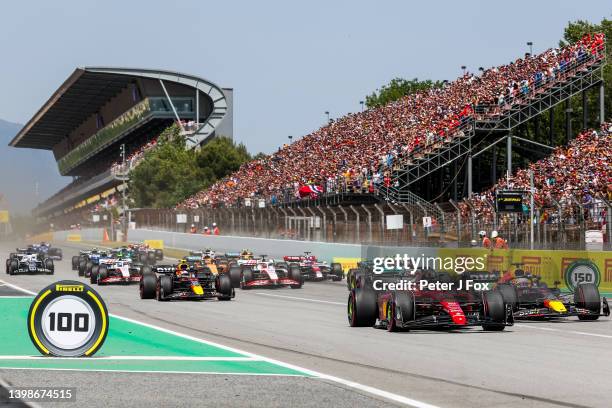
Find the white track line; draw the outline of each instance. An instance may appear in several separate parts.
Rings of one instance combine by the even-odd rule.
[[[303,373],[317,378],[326,380],[340,384],[367,393],[416,408],[438,408],[437,406],[386,391],[338,377],[322,373],[295,365],[276,360],[238,349],[188,335],[158,326],[146,323],[121,316],[110,314],[110,316],[142,326],[150,328],[203,344],[212,346],[253,358]],[[36,293],[7,283],[9,286],[27,293],[35,295]]]
[[[282,295],[271,294],[267,293],[255,292],[256,295],[268,296],[273,297],[290,299],[294,300],[298,300],[312,302],[328,304],[339,305],[346,306],[346,303],[329,301],[320,300],[316,299],[306,298],[290,296]]]
[[[578,331],[565,330],[553,328],[545,327],[540,327],[523,324],[516,324],[513,326],[519,327],[539,330],[546,331],[560,332],[565,333],[585,336],[605,338],[612,339],[612,335],[609,335],[593,333]]]
[[[284,377],[304,377],[304,375],[294,374],[261,373],[220,372],[204,371],[176,371],[170,370],[166,371],[160,370],[119,370],[111,368],[107,369],[99,368],[86,369],[80,368],[45,368],[23,367],[6,367],[0,366],[0,369],[5,370],[34,370],[57,371],[89,372],[124,373],[145,373],[168,374],[187,374],[191,375],[196,374],[206,375],[243,376],[261,376]]]
[[[58,357],[36,356],[4,355],[0,355],[0,361],[5,360],[36,360],[43,361],[66,360],[72,361],[77,360],[97,361],[100,360],[111,360],[115,361],[119,360],[138,361],[223,361],[221,362],[244,361],[249,362],[262,360],[250,357],[195,357],[173,356],[115,356],[81,357]]]

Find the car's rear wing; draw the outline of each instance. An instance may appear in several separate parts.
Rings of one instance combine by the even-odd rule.
[[[482,283],[486,283],[490,282],[493,283],[498,282],[501,276],[499,272],[489,272],[467,271],[460,274],[460,279],[465,281],[466,280],[471,280],[475,282]]]
[[[304,256],[285,256],[283,257],[284,261],[289,262],[300,262],[303,258],[304,260]]]
[[[176,270],[176,266],[174,265],[154,265],[156,266],[152,266],[152,271],[161,274],[171,274],[175,272]]]

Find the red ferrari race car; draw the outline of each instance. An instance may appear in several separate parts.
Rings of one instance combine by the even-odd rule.
[[[326,262],[320,261],[309,252],[305,252],[304,255],[294,256],[284,256],[284,261],[290,264],[297,264],[304,280],[317,281],[329,280],[336,281],[341,281],[344,275],[341,264],[337,263],[331,263],[331,265]]]
[[[401,272],[387,272],[380,274],[367,273],[364,271],[357,282],[357,286],[350,290],[347,309],[350,326],[370,326],[387,329],[388,331],[437,328],[448,329],[461,329],[473,326],[480,326],[487,331],[502,331],[507,326],[513,325],[513,316],[511,307],[505,303],[501,293],[494,291],[481,291],[460,289],[459,282],[446,272],[418,271],[414,275]],[[422,281],[426,281],[426,287],[421,286]]]
[[[262,256],[262,258],[257,260],[253,263],[244,264],[240,266],[241,270],[239,285],[241,289],[250,289],[254,287],[277,287],[288,286],[293,289],[298,289],[302,287],[303,283],[302,275],[298,265],[289,265],[285,262],[275,262]],[[232,266],[229,271],[231,276],[233,270],[238,266]]]

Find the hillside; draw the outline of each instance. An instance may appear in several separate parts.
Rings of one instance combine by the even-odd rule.
[[[60,176],[52,153],[48,151],[29,149],[21,149],[9,147],[8,143],[20,129],[21,125],[5,121],[0,118],[0,171],[3,176],[0,180],[0,192],[3,196],[3,200],[0,205],[15,213],[27,214],[36,205],[57,191],[63,186],[70,182],[71,178]],[[36,186],[38,182],[38,196],[36,192]]]

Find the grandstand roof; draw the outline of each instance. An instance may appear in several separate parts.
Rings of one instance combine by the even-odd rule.
[[[77,68],[11,141],[8,146],[50,150],[67,135],[87,118],[98,111],[103,104],[116,95],[132,81],[137,78],[159,79],[192,87],[210,95],[215,105],[225,105],[225,97],[222,88],[203,78],[171,71],[161,70],[107,67],[85,67]]]

